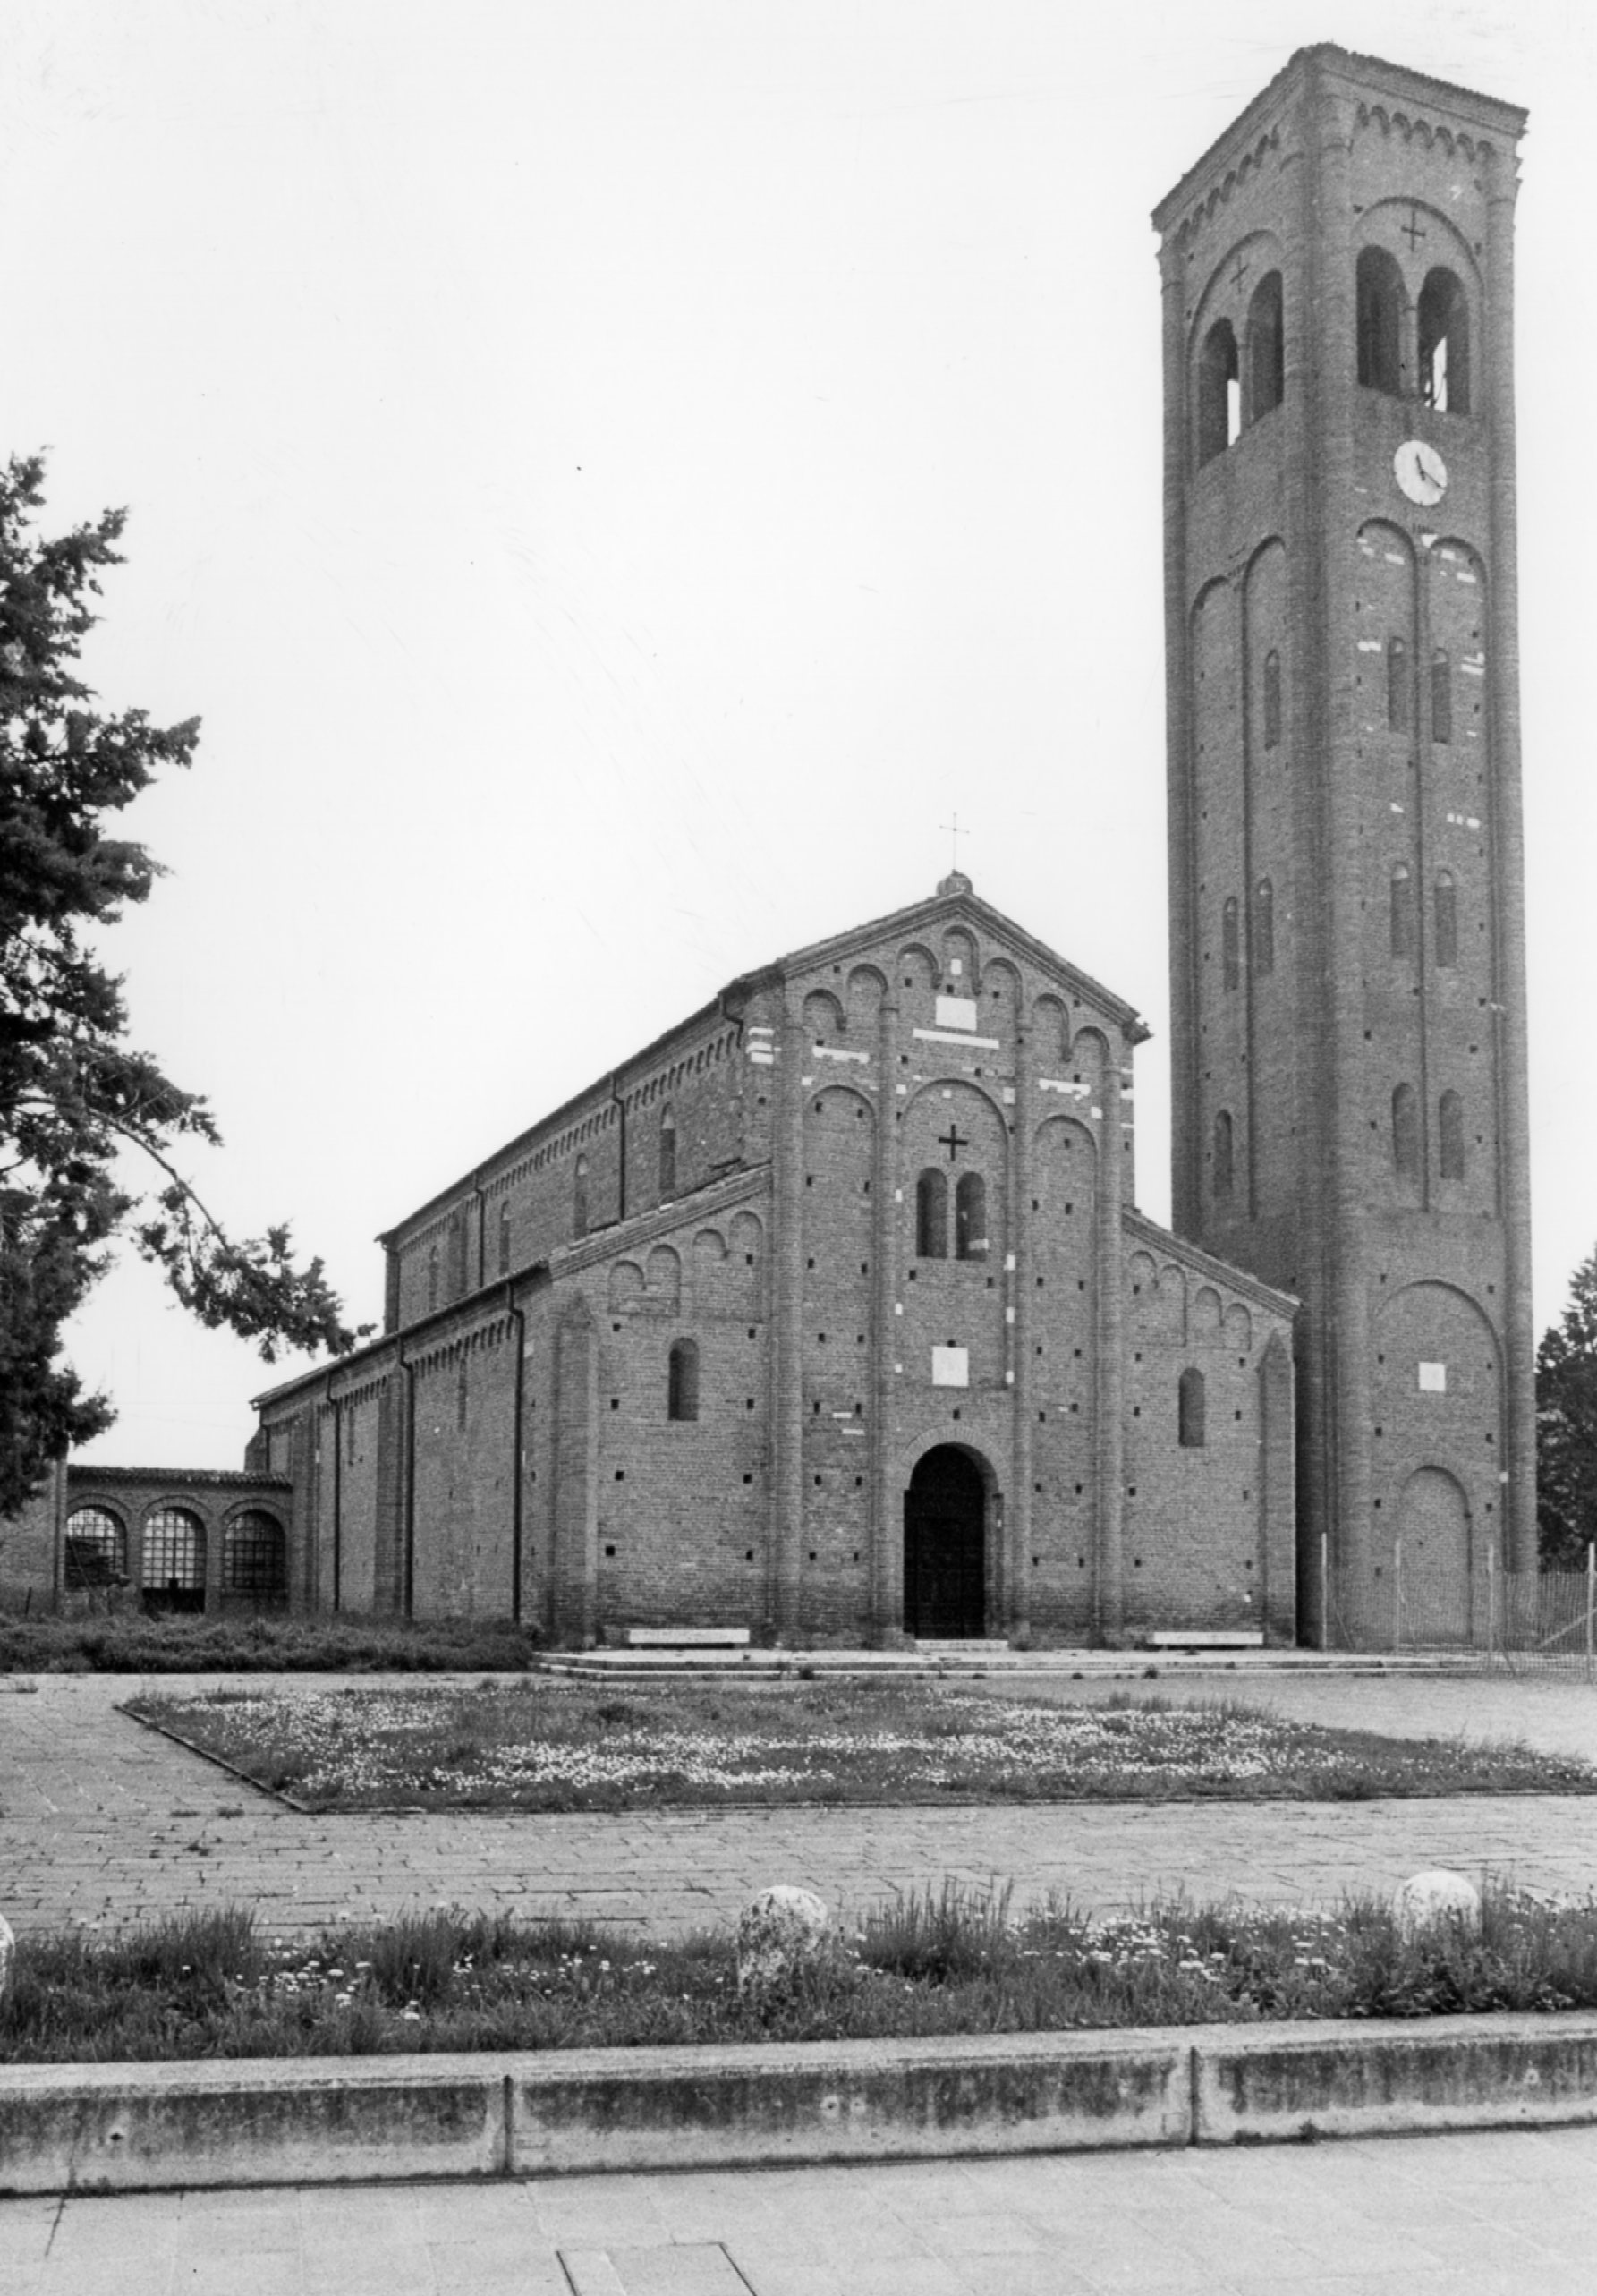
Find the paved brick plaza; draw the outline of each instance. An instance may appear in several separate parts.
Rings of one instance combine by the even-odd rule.
[[[1530,1886],[1583,1892],[1597,1881],[1597,1798],[1521,1797],[1355,1804],[1192,1805],[653,1813],[648,1816],[436,1815],[302,1817],[116,1712],[117,1703],[149,1686],[132,1677],[44,1677],[31,1689],[0,1679],[0,1905],[19,1930],[66,1919],[121,1923],[191,1905],[252,1903],[269,1935],[437,1902],[586,1914],[668,1929],[727,1920],[752,1891],[777,1880],[803,1883],[842,1907],[952,1875],[1013,1880],[1023,1901],[1056,1890],[1103,1910],[1180,1886],[1194,1895],[1334,1902],[1346,1889],[1389,1889],[1406,1874],[1433,1864],[1508,1870]],[[1165,1674],[1158,1688],[1174,1696],[1240,1695],[1308,1720],[1350,1720],[1397,1733],[1518,1734],[1546,1748],[1597,1756],[1597,1692],[1582,1685],[1448,1677],[1360,1677],[1241,1670],[1219,1682]],[[1072,1682],[1055,1674],[1026,1686],[1047,1696],[1101,1696],[1123,1684]],[[329,1677],[282,1679],[286,1693],[327,1688]]]

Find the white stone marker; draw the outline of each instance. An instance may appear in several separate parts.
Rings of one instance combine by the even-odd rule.
[[[1431,1869],[1417,1874],[1398,1887],[1392,1904],[1399,1934],[1406,1941],[1453,1920],[1472,1932],[1480,1929],[1482,1901],[1479,1886],[1465,1875],[1448,1869]]]
[[[826,1943],[828,1920],[827,1906],[813,1892],[790,1885],[779,1885],[763,1890],[749,1901],[739,1916],[735,1938],[739,1991],[769,1988],[789,1980],[815,1961]]]

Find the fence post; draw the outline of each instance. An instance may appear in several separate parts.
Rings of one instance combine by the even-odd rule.
[[[1495,1541],[1489,1541],[1487,1548],[1487,1590],[1488,1595],[1487,1645],[1489,1672],[1494,1664],[1495,1652],[1495,1601],[1496,1570]]]
[[[1393,1648],[1395,1655],[1400,1653],[1402,1627],[1402,1543],[1400,1535],[1394,1540],[1394,1561]]]
[[[1321,1645],[1322,1652],[1329,1651],[1330,1645],[1330,1587],[1329,1566],[1329,1535],[1322,1530],[1321,1540]]]

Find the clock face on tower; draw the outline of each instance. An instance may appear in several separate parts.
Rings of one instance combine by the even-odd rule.
[[[1433,446],[1421,440],[1408,440],[1400,445],[1395,452],[1393,467],[1397,484],[1406,498],[1421,506],[1432,506],[1441,499],[1448,484],[1448,474],[1444,460]]]

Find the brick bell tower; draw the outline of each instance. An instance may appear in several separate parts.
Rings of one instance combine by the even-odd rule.
[[[1157,208],[1163,297],[1168,799],[1177,1230],[1298,1297],[1300,1619],[1312,1639],[1484,1638],[1489,1569],[1534,1567],[1534,1447],[1516,617],[1512,238],[1522,110],[1377,60],[1324,46],[1300,51]]]

